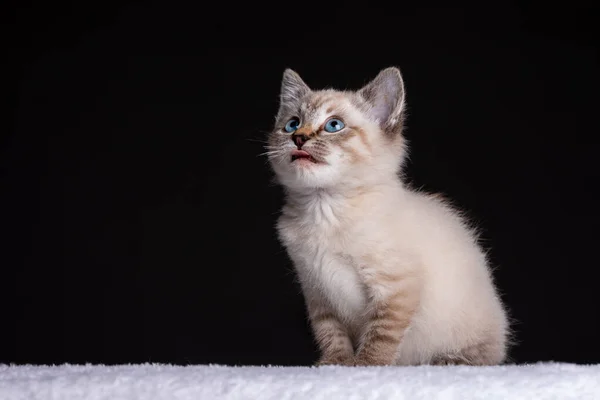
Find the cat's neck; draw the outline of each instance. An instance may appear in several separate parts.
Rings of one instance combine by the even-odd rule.
[[[329,187],[313,188],[285,188],[286,208],[286,214],[297,217],[302,217],[330,210],[332,214],[342,218],[346,215],[353,214],[362,209],[366,212],[371,207],[376,207],[380,203],[389,201],[391,195],[396,198],[404,192],[401,180],[382,180],[380,181],[352,185],[348,184]]]

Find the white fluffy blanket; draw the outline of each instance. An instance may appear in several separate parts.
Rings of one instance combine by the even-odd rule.
[[[600,365],[581,365],[554,363],[541,363],[528,365],[511,365],[494,367],[430,366],[408,367],[235,367],[213,365],[187,366],[158,365],[154,364],[111,366],[87,365],[35,366],[14,366],[0,365],[0,400],[72,399],[111,400],[151,399],[160,400],[247,399],[278,400],[308,399],[312,400],[395,399],[438,399],[531,400],[546,399],[600,400]]]

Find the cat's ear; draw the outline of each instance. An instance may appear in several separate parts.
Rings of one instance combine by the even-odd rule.
[[[405,103],[405,93],[403,80],[399,69],[395,67],[390,67],[383,70],[370,82],[357,92],[370,106],[368,112],[371,118],[378,122],[383,129],[387,131],[395,131],[397,127],[401,125],[402,115]]]
[[[286,105],[290,103],[295,103],[301,99],[312,90],[309,87],[302,79],[299,74],[289,68],[284,71],[281,86],[280,100],[282,105]]]

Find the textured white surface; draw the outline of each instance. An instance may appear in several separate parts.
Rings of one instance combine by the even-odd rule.
[[[72,399],[114,400],[147,399],[165,400],[240,399],[288,400],[303,399],[317,400],[388,399],[486,399],[534,400],[539,399],[600,399],[600,365],[580,365],[553,363],[492,367],[438,367],[430,366],[408,367],[249,367],[207,366],[178,366],[149,364],[113,366],[82,365],[38,366],[14,366],[0,365],[0,400]]]

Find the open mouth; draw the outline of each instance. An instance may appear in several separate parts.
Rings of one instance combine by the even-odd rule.
[[[304,160],[309,161],[314,163],[318,162],[307,152],[302,150],[293,150],[291,154],[291,161],[293,162],[297,160]]]

